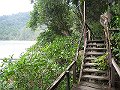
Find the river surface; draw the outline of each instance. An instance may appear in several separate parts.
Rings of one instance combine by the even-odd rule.
[[[13,55],[14,60],[15,59],[18,59],[22,53],[24,53],[27,49],[28,48],[36,43],[36,41],[0,41],[0,60],[6,57],[10,57],[9,56]]]

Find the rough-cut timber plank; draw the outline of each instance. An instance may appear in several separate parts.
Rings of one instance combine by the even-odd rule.
[[[105,44],[100,43],[98,44],[87,44],[87,46],[105,46]]]
[[[108,80],[108,77],[100,76],[88,75],[83,75],[82,78],[94,79],[99,80]]]
[[[85,63],[84,66],[96,66],[98,64],[96,63]]]
[[[103,55],[105,53],[103,52],[86,52],[86,55]]]
[[[109,29],[110,32],[120,32],[120,28],[112,28],[114,29]]]
[[[100,90],[102,89],[98,89],[90,87],[85,86],[81,86],[79,87],[75,87],[71,90]]]
[[[77,86],[74,85],[72,90],[108,90],[108,86],[106,85],[98,84],[86,82],[81,82],[80,85],[75,85]]]
[[[103,40],[88,40],[88,43],[95,43],[93,42],[99,43],[103,43],[105,41]]]
[[[120,68],[113,58],[112,59],[112,63],[116,71],[120,78]]]
[[[98,58],[90,57],[86,57],[85,60],[94,60]]]
[[[104,51],[108,49],[104,48],[96,48],[92,47],[94,48],[86,48],[86,50],[103,50]]]
[[[83,81],[85,82],[81,82],[80,85],[85,86],[87,86],[95,88],[101,88],[101,86],[102,85],[98,84],[87,82]]]
[[[102,73],[106,73],[106,71],[99,70],[95,69],[90,69],[86,68],[88,69],[83,69],[83,72],[93,72]]]

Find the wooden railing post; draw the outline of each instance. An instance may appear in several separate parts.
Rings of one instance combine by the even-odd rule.
[[[76,61],[73,66],[73,84],[77,83],[76,82]]]
[[[119,76],[120,79],[120,67],[119,66],[114,59],[113,57],[112,60],[112,67],[111,74],[112,72],[111,76],[112,74],[111,83],[112,81],[111,86],[114,87],[115,87],[115,70]],[[119,86],[118,85],[118,87],[119,87]]]
[[[111,87],[115,87],[115,67],[114,69],[113,65],[111,65]]]
[[[111,53],[111,49],[110,42],[109,33],[108,22],[106,22],[106,25],[104,30],[105,34],[106,44],[107,51],[108,53],[108,57],[109,71],[109,89],[111,90],[111,88],[112,84],[111,86],[112,82],[111,79],[112,81],[111,76],[112,76],[111,69],[112,68],[111,65],[112,65],[111,62],[111,56],[112,58]]]
[[[85,9],[86,5],[84,0],[84,9],[83,22],[83,29],[82,27],[83,31],[84,43],[84,54],[85,52],[86,44],[87,40],[86,33],[86,26],[87,28],[86,23],[86,15],[85,17],[86,13],[86,7]],[[83,67],[84,62],[84,58],[81,63],[81,69],[80,67],[81,71],[80,69],[79,79],[78,83],[80,84],[80,79],[81,81]]]
[[[86,5],[85,0],[84,1],[84,18],[83,16],[84,20],[84,25],[86,21]]]
[[[111,47],[110,36],[108,24],[108,20],[107,19],[106,25],[104,30],[105,34],[106,46],[108,54],[108,58],[109,68],[109,86],[110,90],[111,90],[111,88],[115,86],[115,70],[112,64],[112,56]]]
[[[69,71],[66,71],[67,84],[67,88],[66,86],[67,89],[65,90],[70,90],[70,78]]]
[[[84,0],[84,20],[83,24],[84,30],[84,44],[85,44],[86,36],[86,23],[85,25],[86,19],[86,15],[85,17],[86,13],[85,12],[86,12],[85,8],[86,10],[85,6],[85,2]],[[84,45],[84,46],[85,46],[85,45]]]

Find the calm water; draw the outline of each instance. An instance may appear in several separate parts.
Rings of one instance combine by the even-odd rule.
[[[18,59],[22,52],[23,54],[26,50],[28,48],[37,42],[35,41],[0,41],[0,59],[2,59],[6,57],[8,57],[12,55],[13,55],[13,58]]]

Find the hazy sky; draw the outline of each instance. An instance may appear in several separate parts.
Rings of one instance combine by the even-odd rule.
[[[30,0],[0,0],[0,16],[3,15],[9,15],[21,12],[27,12],[32,10],[32,6],[34,6],[30,4]]]

